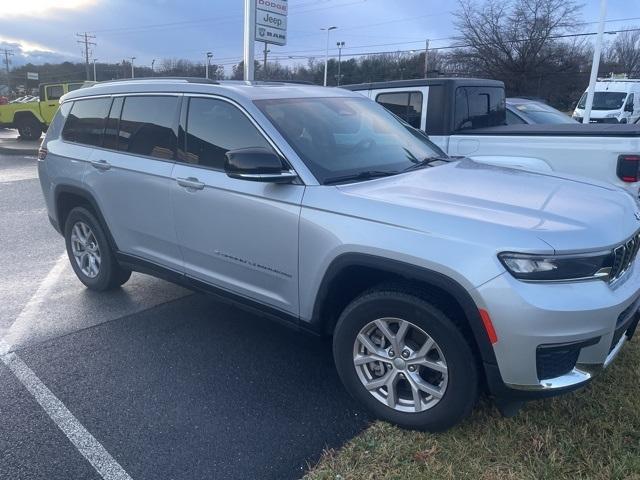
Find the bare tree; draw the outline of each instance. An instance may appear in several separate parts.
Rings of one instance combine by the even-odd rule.
[[[558,67],[562,70],[563,61],[580,45],[562,42],[559,38],[564,34],[574,30],[579,23],[581,6],[572,0],[487,0],[483,3],[461,0],[459,8],[455,13],[455,24],[459,31],[458,43],[459,47],[451,60],[458,64],[465,64],[490,77],[503,80],[512,91],[519,94],[530,91],[535,83],[540,84],[540,72],[557,72]]]
[[[625,73],[629,76],[635,76],[640,75],[640,30],[628,31],[619,33],[611,46],[610,52],[612,57],[621,73]],[[628,29],[631,27],[623,28],[623,30]]]

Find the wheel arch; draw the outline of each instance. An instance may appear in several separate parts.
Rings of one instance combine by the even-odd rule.
[[[471,296],[463,286],[455,280],[441,273],[422,267],[395,260],[368,254],[348,253],[336,257],[327,269],[319,287],[314,303],[311,321],[315,329],[328,334],[332,333],[341,311],[350,301],[365,290],[379,284],[391,281],[411,282],[426,288],[425,293],[430,293],[448,307],[457,309],[472,335],[472,340],[483,363],[497,364],[493,348],[483,324],[478,308]]]
[[[18,121],[29,119],[31,118],[35,120],[40,124],[42,125],[44,124],[43,119],[39,117],[39,115],[30,110],[22,110],[14,113],[14,122],[16,125]]]
[[[64,236],[64,228],[67,216],[72,209],[78,206],[88,207],[96,216],[101,226],[105,232],[111,247],[116,252],[118,251],[116,243],[94,196],[88,191],[77,186],[61,184],[56,186],[54,193],[55,211],[60,231]]]

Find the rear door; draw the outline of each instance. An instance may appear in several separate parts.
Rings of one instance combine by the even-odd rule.
[[[168,94],[114,97],[107,120],[101,147],[94,149],[85,179],[85,183],[93,193],[120,251],[176,271],[182,271],[182,263],[171,212],[170,194],[171,176],[177,144],[177,125],[181,96]]]
[[[230,178],[224,172],[225,153],[231,149],[255,147],[274,149],[263,133],[240,107],[223,98],[185,96],[181,128],[187,132],[181,136],[178,159],[173,172],[172,197],[176,230],[184,259],[186,273],[191,277],[242,296],[264,303],[291,314],[298,315],[298,227],[304,185],[266,183]]]
[[[63,84],[57,84],[53,85],[48,85],[44,86],[44,98],[40,102],[40,113],[45,123],[50,123],[58,108],[60,98],[66,93]]]

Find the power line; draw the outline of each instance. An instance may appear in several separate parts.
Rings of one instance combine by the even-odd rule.
[[[90,50],[90,46],[98,45],[94,42],[90,41],[90,39],[96,39],[95,35],[91,35],[86,32],[81,34],[76,32],[76,36],[80,37],[82,39],[77,41],[78,44],[84,44],[84,49],[86,72],[86,79],[90,80],[89,55]]]

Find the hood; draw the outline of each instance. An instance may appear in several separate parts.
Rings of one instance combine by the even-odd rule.
[[[345,195],[376,202],[379,208],[370,209],[376,219],[410,228],[446,235],[462,235],[489,242],[495,237],[496,246],[517,245],[504,240],[509,237],[520,240],[534,236],[558,252],[574,252],[596,250],[615,246],[632,236],[640,227],[640,215],[637,204],[629,194],[615,186],[586,179],[493,166],[464,159],[452,163],[385,178],[338,187]]]

